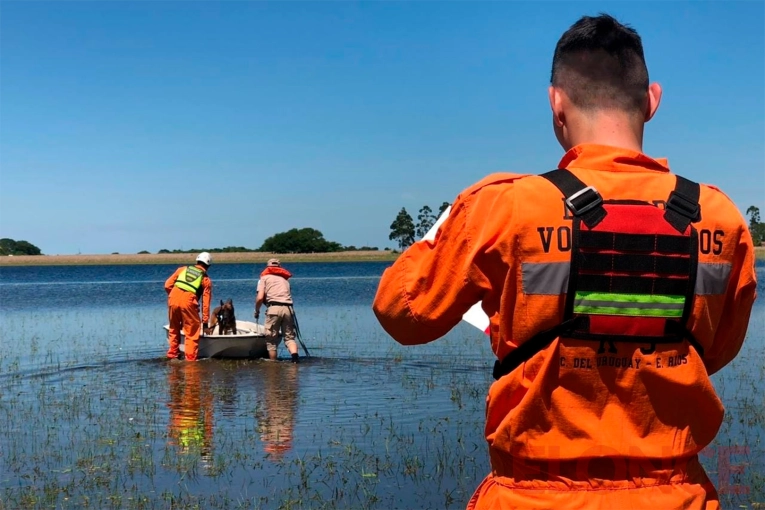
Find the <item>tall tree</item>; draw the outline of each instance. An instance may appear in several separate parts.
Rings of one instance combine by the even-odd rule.
[[[420,210],[418,216],[418,223],[416,229],[416,236],[420,238],[424,237],[427,232],[428,232],[435,222],[436,218],[433,214],[432,209],[428,205],[424,205]]]
[[[443,202],[439,208],[438,217],[440,217],[443,213],[450,205],[450,203],[448,202]]]
[[[765,239],[765,223],[760,222],[760,215],[759,208],[755,206],[750,206],[745,213],[750,217],[749,222],[749,228],[753,243],[756,246],[760,245]]]
[[[401,250],[403,250],[415,242],[415,228],[413,220],[404,207],[399,212],[396,218],[390,226],[391,232],[388,239],[397,241]]]
[[[745,213],[750,216],[750,228],[761,222],[760,221],[760,215],[759,208],[755,206],[750,206]]]

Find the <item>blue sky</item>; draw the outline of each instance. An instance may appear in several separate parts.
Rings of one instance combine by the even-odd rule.
[[[672,171],[721,187],[742,210],[753,204],[765,212],[765,5],[761,2],[298,2],[0,2],[0,237],[29,240],[47,253],[132,253],[146,249],[237,246],[258,247],[267,236],[295,227],[313,227],[339,243],[389,247],[389,225],[403,206],[415,217],[422,204],[437,207],[480,178],[495,171],[541,173],[555,167],[563,153],[552,133],[546,92],[553,49],[560,35],[581,15],[606,11],[636,28],[642,36],[651,80],[661,83],[665,92],[658,114],[648,125],[644,151],[654,157],[668,157]]]

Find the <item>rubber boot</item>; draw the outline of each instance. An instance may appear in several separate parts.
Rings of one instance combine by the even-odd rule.
[[[294,363],[299,363],[299,355],[298,353],[294,353],[292,354],[291,355],[291,362]]]

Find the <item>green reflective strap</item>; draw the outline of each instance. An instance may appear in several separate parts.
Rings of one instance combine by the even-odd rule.
[[[580,291],[576,293],[576,301],[584,300],[589,301],[606,301],[616,303],[649,303],[678,304],[683,305],[685,301],[685,297],[681,295],[643,294],[630,294],[599,292],[586,292]]]
[[[644,308],[624,308],[595,306],[574,306],[574,313],[580,314],[597,315],[610,315],[621,316],[644,317],[666,317],[677,318],[682,317],[683,309],[675,310]]]
[[[615,315],[626,316],[669,317],[681,317],[685,304],[685,297],[676,295],[624,294],[601,292],[576,292],[573,312],[581,314]]]

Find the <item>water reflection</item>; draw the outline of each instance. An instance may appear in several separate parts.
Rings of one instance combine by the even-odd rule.
[[[245,431],[246,423],[235,411],[247,406],[246,401],[254,402],[254,415],[257,425],[257,432],[263,451],[270,460],[278,462],[291,450],[299,396],[298,376],[301,366],[292,363],[267,361],[245,362],[211,360],[195,363],[169,362],[167,372],[169,420],[168,425],[168,438],[181,454],[199,454],[205,466],[213,461],[214,435],[222,430],[228,434]],[[254,445],[259,442],[252,437],[249,442]]]
[[[257,397],[258,403],[255,413],[258,424],[258,431],[265,451],[273,461],[279,461],[292,447],[292,438],[298,402],[298,380],[299,366],[291,363],[279,362],[263,362],[258,375],[263,380]]]
[[[177,446],[182,453],[199,453],[204,460],[210,462],[212,455],[212,444],[214,428],[213,396],[208,372],[202,363],[176,362],[171,362],[168,369],[169,409],[168,435],[171,443]]]

